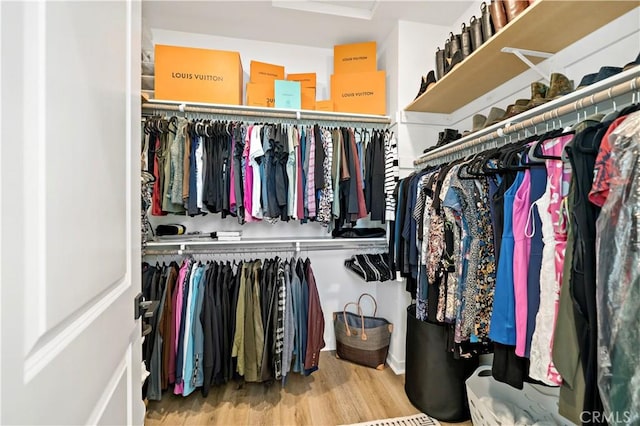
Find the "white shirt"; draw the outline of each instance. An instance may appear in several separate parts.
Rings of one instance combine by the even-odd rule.
[[[260,167],[256,159],[264,155],[260,134],[261,132],[261,126],[254,126],[252,131],[249,155],[250,164],[253,170],[252,206],[252,210],[251,215],[256,218],[263,219],[263,213],[261,203],[261,184]]]

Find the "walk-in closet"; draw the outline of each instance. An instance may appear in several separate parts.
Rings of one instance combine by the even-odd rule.
[[[0,424],[211,425],[631,425],[640,423],[640,255],[640,3],[634,1],[478,0],[462,1],[320,0],[39,2],[0,1],[0,127],[3,141],[0,147]]]

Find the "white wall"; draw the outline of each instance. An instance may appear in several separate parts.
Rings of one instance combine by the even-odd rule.
[[[399,58],[398,105],[400,112],[414,100],[420,87],[421,77],[427,75],[430,70],[435,70],[435,53],[438,46],[443,49],[445,40],[449,30],[448,27],[404,21],[399,21]],[[440,127],[436,126],[415,124],[404,121],[396,113],[396,119],[399,123],[398,128],[399,165],[403,174],[409,174],[413,169],[413,161],[426,148],[436,143]]]
[[[240,53],[244,72],[244,88],[249,80],[250,63],[252,60],[285,66],[285,73],[298,73],[315,72],[317,77],[316,100],[325,100],[330,98],[330,76],[333,70],[333,49],[328,49],[296,45],[215,36],[203,34],[189,33],[152,28],[153,42],[157,44],[161,44],[212,49],[237,51]]]
[[[392,114],[399,109],[398,98],[398,90],[400,78],[399,61],[399,26],[396,24],[389,36],[383,42],[378,44],[377,59],[377,69],[386,71],[386,91],[387,113]]]

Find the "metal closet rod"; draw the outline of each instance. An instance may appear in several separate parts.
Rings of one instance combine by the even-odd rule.
[[[499,129],[495,131],[450,147],[445,146],[414,161],[414,166],[419,166],[442,157],[455,155],[507,135],[512,134],[543,123],[558,119],[562,116],[577,112],[600,103],[628,93],[640,90],[640,77],[633,77],[632,79],[603,90],[599,91],[570,103],[555,108],[537,115],[529,119]],[[509,143],[505,140],[503,144]]]
[[[373,244],[369,245],[359,245],[356,247],[347,247],[343,245],[333,245],[290,247],[281,247],[242,249],[231,249],[227,248],[213,249],[158,249],[144,250],[144,256],[186,255],[211,254],[216,255],[239,254],[266,253],[274,253],[278,252],[291,253],[295,253],[311,251],[336,250],[344,250],[352,248],[356,248],[359,250],[382,249],[387,249],[386,245],[378,244]]]
[[[257,111],[237,109],[227,109],[215,107],[192,106],[183,104],[177,105],[170,105],[154,103],[143,103],[142,110],[162,112],[189,112],[202,114],[219,115],[246,117],[257,117],[287,119],[298,120],[306,120],[330,122],[338,122],[359,123],[388,125],[391,121],[387,116],[376,117],[361,116],[355,115],[351,116],[347,115],[326,115],[302,112],[300,111]]]

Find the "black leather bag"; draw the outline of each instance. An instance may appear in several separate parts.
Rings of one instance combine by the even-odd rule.
[[[421,321],[416,318],[415,305],[410,305],[407,309],[406,354],[405,391],[410,402],[417,408],[428,415],[442,421],[451,422],[460,422],[470,418],[466,393],[465,381],[474,372],[478,365],[478,357],[455,360],[453,354],[447,351],[447,326],[425,321]]]

